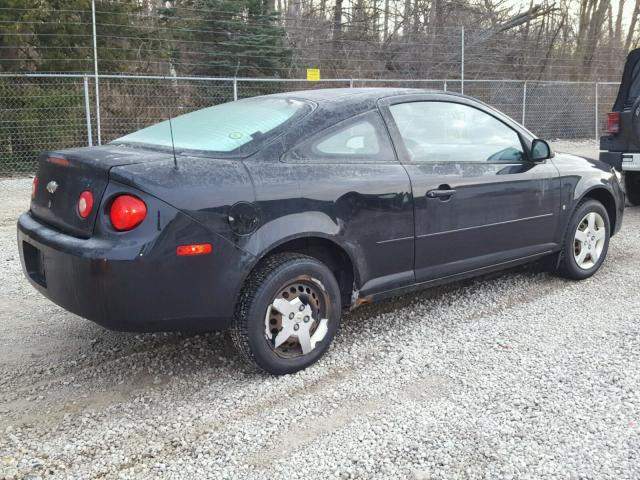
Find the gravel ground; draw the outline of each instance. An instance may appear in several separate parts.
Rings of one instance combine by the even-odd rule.
[[[15,218],[26,207],[31,181],[24,179],[0,180],[0,332],[0,478],[190,478],[295,479],[364,478],[369,479],[536,478],[640,478],[640,275],[640,209],[628,208],[623,229],[612,241],[607,261],[596,276],[581,283],[562,280],[529,267],[367,306],[346,317],[331,350],[318,364],[301,373],[278,379],[246,370],[224,333],[191,336],[182,334],[127,334],[110,332],[62,310],[37,294],[22,277],[15,245]]]
[[[599,146],[594,141],[588,140],[573,141],[565,140],[556,140],[551,142],[552,148],[558,152],[569,153],[595,159],[599,159]]]

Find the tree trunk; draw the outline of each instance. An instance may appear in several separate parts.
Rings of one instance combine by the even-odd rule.
[[[622,45],[622,25],[624,5],[626,0],[619,0],[617,16],[615,24],[614,35],[616,45]]]
[[[265,0],[265,5],[267,13],[271,13],[275,12],[275,0]]]
[[[600,4],[595,0],[593,4],[593,13],[588,20],[588,26],[582,47],[583,51],[583,69],[582,74],[583,78],[588,78],[592,72],[593,61],[605,24],[609,2],[605,0],[600,0]]]
[[[412,12],[413,19],[412,22],[412,30],[415,34],[419,31],[420,25],[420,0],[414,0],[414,4]]]
[[[300,1],[302,0],[290,0],[289,3],[287,11],[287,16],[293,19],[297,17],[299,13],[300,9]]]
[[[384,17],[384,36],[383,41],[387,39],[388,38],[389,30],[389,19],[390,13],[389,4],[389,0],[385,0]]]
[[[636,0],[629,27],[624,47],[625,52],[628,52],[631,47],[636,28],[637,20],[640,13],[640,0]]]
[[[340,40],[342,36],[342,18],[343,4],[343,0],[335,0],[335,3],[333,19],[333,35],[334,51],[338,48]]]
[[[372,15],[372,29],[374,36],[375,34],[376,39],[379,39],[379,31],[380,23],[379,19],[380,19],[378,4],[378,0],[373,0],[372,6],[373,10]]]
[[[411,32],[411,0],[405,0],[404,11],[403,27],[403,31],[405,35]]]

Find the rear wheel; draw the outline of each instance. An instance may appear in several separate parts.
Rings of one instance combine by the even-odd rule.
[[[632,205],[636,206],[640,205],[640,172],[625,172],[625,191],[627,199]]]
[[[579,204],[571,218],[565,236],[558,272],[564,277],[581,280],[590,277],[600,268],[607,254],[610,234],[610,224],[607,212],[601,203],[592,199],[586,199]]]
[[[338,328],[341,314],[340,291],[333,273],[322,263],[313,257],[292,253],[275,254],[261,262],[248,279],[241,293],[231,328],[231,335],[237,349],[248,362],[272,374],[278,375],[290,373],[303,369],[317,361],[328,348]]]

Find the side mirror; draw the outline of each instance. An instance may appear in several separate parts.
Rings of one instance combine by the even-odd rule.
[[[534,162],[539,162],[551,158],[553,154],[551,149],[548,143],[541,139],[534,139],[532,143],[531,152],[531,157]]]

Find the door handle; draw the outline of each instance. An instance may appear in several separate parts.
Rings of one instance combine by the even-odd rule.
[[[426,196],[429,198],[436,198],[445,199],[449,198],[455,194],[457,190],[453,189],[436,189],[428,191],[427,190]]]

